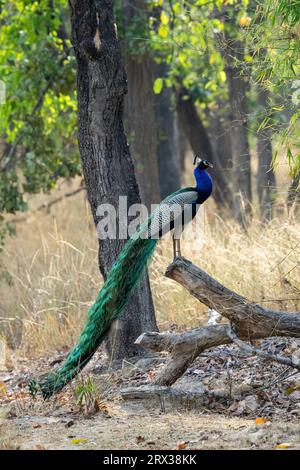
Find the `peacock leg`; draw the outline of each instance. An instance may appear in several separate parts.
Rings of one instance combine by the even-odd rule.
[[[176,240],[174,234],[172,235],[173,245],[173,258],[175,261],[176,255]]]
[[[173,234],[173,258],[174,260],[177,256],[181,256],[180,239],[176,237],[176,234]]]
[[[176,250],[176,256],[182,257],[181,256],[181,249],[180,242],[180,238],[176,240],[177,249]]]

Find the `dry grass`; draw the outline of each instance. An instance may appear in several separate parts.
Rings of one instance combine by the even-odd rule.
[[[26,223],[17,224],[17,237],[7,240],[1,266],[2,278],[0,288],[2,317],[8,318],[5,329],[9,336],[18,341],[18,333],[21,323],[23,328],[22,347],[27,355],[37,355],[50,352],[57,348],[71,345],[77,336],[85,317],[85,312],[91,304],[101,282],[97,265],[97,243],[92,226],[87,203],[82,195],[53,206],[51,214],[38,213],[31,216]]]
[[[198,239],[186,246],[182,244],[183,255],[192,261],[229,288],[234,290],[252,300],[271,308],[282,310],[300,310],[300,265],[299,261],[300,245],[300,224],[290,220],[275,219],[266,226],[262,226],[257,220],[253,222],[246,234],[235,222],[225,222],[218,217],[210,214],[210,222],[205,223],[204,230]],[[186,290],[162,276],[164,268],[170,259],[171,253],[170,248],[164,246],[161,253],[156,253],[154,259],[151,270],[159,322],[166,322],[170,321],[195,327],[207,319],[203,314],[207,312],[207,308],[191,297]]]
[[[26,221],[17,225],[17,237],[8,240],[0,264],[0,300],[2,331],[10,343],[15,342],[22,354],[32,357],[46,354],[63,347],[70,347],[74,342],[83,324],[87,309],[92,303],[102,283],[97,266],[97,241],[87,202],[81,193],[54,206],[49,213],[32,213]],[[278,218],[263,227],[256,219],[245,234],[233,221],[226,222],[214,213],[213,204],[208,203],[202,229],[194,241],[182,242],[183,255],[190,259],[227,286],[253,300],[278,309],[300,310],[300,266],[299,262],[300,242],[300,223],[286,217]],[[207,308],[188,295],[186,291],[163,275],[166,268],[171,259],[171,244],[166,240],[160,243],[150,266],[151,279],[158,320],[161,329],[169,328],[172,323],[182,326],[194,327],[206,321]]]

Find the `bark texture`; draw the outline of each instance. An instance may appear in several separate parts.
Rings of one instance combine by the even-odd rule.
[[[98,205],[108,202],[117,208],[120,195],[128,197],[128,205],[140,202],[139,192],[135,177],[133,164],[123,127],[123,100],[128,87],[125,70],[122,60],[114,20],[112,0],[82,1],[70,0],[72,28],[72,40],[76,55],[78,67],[77,83],[78,97],[78,141],[82,162],[87,194],[95,224],[96,226],[100,218],[97,214]],[[148,277],[146,273],[124,311],[120,320],[115,323],[107,342],[108,350],[112,359],[117,359],[143,353],[142,349],[133,343],[136,336],[147,329],[157,329]],[[99,267],[104,278],[126,241],[117,240],[99,240]]]
[[[275,184],[276,184],[274,171],[272,167],[272,141],[271,139],[272,133],[270,128],[266,127],[258,130],[257,137],[258,172],[257,177],[257,190],[260,209],[261,219],[271,220],[272,216],[272,209],[275,193]],[[260,107],[261,121],[264,119],[267,113],[268,101],[268,91],[260,86],[259,85],[258,94],[258,103]]]
[[[213,151],[216,156],[216,171],[221,172],[224,178],[221,189],[223,206],[225,206],[232,212],[233,197],[232,176],[231,142],[230,139],[230,130],[226,124],[229,122],[229,118],[226,103],[219,103],[218,108],[209,112],[208,115],[209,126],[208,131]]]
[[[251,171],[248,138],[247,101],[248,81],[248,77],[242,67],[244,52],[244,46],[240,41],[231,38],[226,34],[222,46],[222,50],[225,61],[225,67],[229,90],[230,118],[230,133],[231,153],[233,172],[232,171],[233,181],[234,201],[235,215],[241,224],[245,225],[248,217],[251,213],[252,192],[251,185]]]

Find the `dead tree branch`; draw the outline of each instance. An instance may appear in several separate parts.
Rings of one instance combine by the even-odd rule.
[[[80,187],[70,192],[68,192],[58,197],[47,203],[42,204],[34,210],[31,211],[31,215],[32,214],[42,211],[48,211],[51,207],[64,199],[72,197],[86,189],[85,186],[80,186]],[[28,216],[24,215],[26,216],[17,217],[7,220],[8,225],[9,224],[14,224],[28,220]]]
[[[208,403],[212,399],[231,400],[231,397],[222,393],[205,390],[200,387],[200,391],[188,391],[166,386],[158,386],[146,385],[139,387],[128,387],[120,390],[120,394],[124,400],[143,399],[159,399],[162,411],[165,412],[165,405],[167,400],[172,405],[183,405],[185,404],[198,406],[202,406]]]
[[[225,287],[202,270],[184,258],[177,258],[166,270],[166,276],[180,283],[195,297],[210,308],[214,309],[229,320],[237,337],[247,341],[274,336],[300,337],[300,312],[289,313],[267,309],[256,303],[250,302],[245,298]],[[183,334],[160,333],[144,333],[137,339],[137,343],[143,347],[156,351],[170,351],[170,357],[164,368],[153,383],[155,385],[170,386],[182,375],[197,356],[207,349],[232,342],[233,338],[229,325],[213,325],[199,328]],[[296,364],[288,359],[285,363],[295,368]]]

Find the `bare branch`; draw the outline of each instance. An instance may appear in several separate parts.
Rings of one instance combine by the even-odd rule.
[[[42,204],[36,209],[32,211],[31,210],[31,215],[34,213],[45,210],[46,211],[47,211],[54,205],[66,198],[69,198],[77,194],[82,191],[85,191],[85,186],[80,186],[80,187],[70,192],[64,194],[47,203]],[[25,216],[17,217],[7,220],[8,225],[9,224],[15,224],[27,220],[28,216],[24,215]]]
[[[228,335],[232,342],[238,346],[242,350],[250,354],[255,354],[262,358],[266,360],[279,362],[280,363],[294,368],[300,370],[300,363],[297,363],[291,359],[287,357],[280,355],[276,355],[263,351],[259,348],[255,348],[238,338],[235,332],[233,327],[228,327]]]
[[[300,312],[287,312],[277,311],[265,308],[258,304],[250,301],[233,291],[225,287],[198,267],[194,265],[189,261],[183,258],[176,258],[174,262],[167,268],[166,276],[178,282],[183,286],[195,297],[210,308],[214,309],[234,324],[239,337],[247,339],[254,338],[262,338],[272,336],[289,336],[300,337]]]

